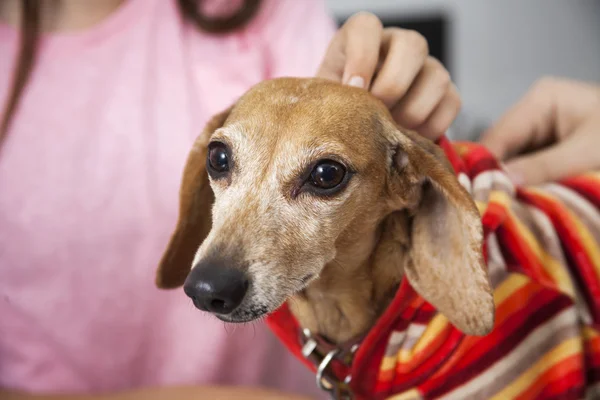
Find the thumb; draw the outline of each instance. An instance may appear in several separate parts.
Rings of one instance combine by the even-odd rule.
[[[571,137],[550,147],[512,159],[504,165],[507,172],[513,182],[518,185],[535,185],[547,182],[556,181],[576,174],[585,172],[598,165],[597,157],[594,155],[594,151],[590,152],[590,144],[589,135],[584,134],[584,132],[575,132]]]

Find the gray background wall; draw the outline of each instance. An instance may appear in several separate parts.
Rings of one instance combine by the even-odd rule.
[[[450,23],[448,29],[449,37],[447,42],[452,73],[463,97],[463,112],[457,122],[453,137],[474,138],[479,128],[498,118],[506,109],[518,99],[536,79],[545,75],[555,75],[600,82],[600,0],[504,0],[500,1],[482,0],[326,0],[334,16],[343,18],[359,10],[369,10],[383,17],[396,16],[420,16],[442,12],[447,15]]]

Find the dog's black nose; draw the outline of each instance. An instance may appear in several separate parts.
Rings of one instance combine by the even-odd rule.
[[[225,267],[216,263],[201,263],[192,269],[187,278],[184,285],[184,292],[192,299],[195,306],[204,311],[208,311],[217,314],[229,314],[235,310],[242,302],[249,286],[249,282],[244,272],[235,268]]]

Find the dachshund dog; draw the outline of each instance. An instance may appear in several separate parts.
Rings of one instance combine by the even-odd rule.
[[[580,195],[594,185],[554,185],[557,207],[544,208],[538,191],[515,188],[488,153],[474,145],[442,146],[396,126],[385,106],[366,91],[321,79],[282,78],[258,83],[227,110],[213,117],[196,141],[187,161],[181,186],[179,220],[157,271],[157,285],[163,289],[182,286],[196,307],[230,323],[249,322],[285,310],[301,331],[310,332],[335,348],[351,341],[372,348],[353,357],[369,367],[347,366],[352,373],[352,395],[356,398],[531,398],[581,398],[600,378],[600,341],[596,340],[597,302],[584,286],[597,285],[600,263],[597,236],[600,227],[597,197]],[[590,233],[579,255],[590,260],[587,270],[579,265],[571,243],[560,245],[565,229],[559,230],[555,208],[562,207],[573,217],[588,218],[577,227]],[[563,357],[552,352],[575,336],[577,348]],[[479,348],[486,349],[478,367],[461,367]],[[304,343],[288,337],[285,343],[298,351]],[[554,305],[538,323],[540,306]],[[565,360],[572,360],[560,369],[551,369]],[[543,333],[543,328],[557,333],[553,336]],[[530,325],[524,333],[517,328]]]

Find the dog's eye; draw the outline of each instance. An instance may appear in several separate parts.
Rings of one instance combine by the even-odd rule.
[[[209,168],[218,173],[223,173],[229,171],[229,155],[226,147],[223,143],[214,142],[209,146],[208,162]]]
[[[344,166],[337,162],[329,160],[324,160],[317,164],[313,169],[311,173],[311,182],[313,186],[322,189],[331,189],[341,184],[344,180],[346,173]]]

